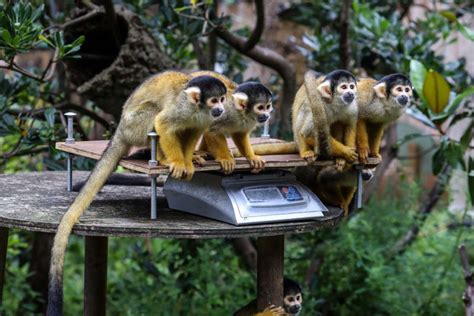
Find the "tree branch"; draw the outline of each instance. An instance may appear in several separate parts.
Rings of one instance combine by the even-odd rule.
[[[105,12],[105,18],[108,24],[108,26],[111,30],[116,46],[116,48],[120,48],[120,42],[117,30],[118,27],[116,14],[112,0],[102,0],[102,5],[104,6]]]
[[[204,50],[198,38],[193,38],[191,41],[192,46],[197,58],[199,70],[213,70],[213,66],[212,68],[209,60],[209,56],[205,54]]]
[[[217,25],[215,29],[217,36],[239,52],[252,59],[276,71],[283,78],[283,88],[281,102],[282,129],[280,134],[291,131],[290,122],[290,115],[291,107],[296,91],[296,73],[293,65],[290,64],[283,56],[271,49],[256,45],[251,49],[247,51],[244,48],[247,41],[242,37],[234,34],[225,29],[222,25]]]
[[[469,262],[469,257],[466,249],[464,245],[459,245],[459,253],[464,273],[464,277],[466,284],[466,288],[462,298],[465,306],[466,315],[474,315],[474,289],[473,274]]]
[[[420,209],[415,218],[415,223],[405,235],[397,241],[395,245],[390,250],[388,254],[388,258],[392,258],[405,252],[409,246],[413,243],[418,235],[421,228],[429,215],[445,190],[450,178],[452,169],[450,166],[445,164],[438,175],[436,183],[424,198]]]
[[[246,52],[247,51],[251,50],[259,41],[263,33],[265,25],[265,19],[264,4],[263,0],[254,0],[254,2],[256,10],[257,19],[255,27],[251,35],[248,39],[246,43],[243,44],[242,50]]]
[[[240,258],[245,265],[248,270],[253,273],[256,273],[257,269],[257,253],[256,249],[249,238],[235,238],[231,241],[235,252]]]
[[[350,55],[349,34],[348,36],[349,30],[349,13],[352,2],[351,0],[344,0],[342,4],[340,16],[340,64],[341,68],[346,69],[349,67],[350,59]]]

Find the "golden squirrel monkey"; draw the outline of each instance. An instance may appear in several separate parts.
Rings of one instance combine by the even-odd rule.
[[[75,223],[87,208],[106,181],[108,177],[115,169],[122,156],[126,154],[132,146],[147,146],[149,142],[147,134],[155,128],[160,137],[159,143],[160,161],[169,165],[171,176],[178,178],[185,176],[189,178],[193,173],[192,156],[194,148],[202,132],[211,124],[212,120],[223,114],[226,95],[226,87],[222,82],[214,77],[204,76],[193,78],[183,73],[168,71],[151,77],[141,84],[130,96],[125,103],[118,127],[102,157],[97,163],[86,183],[62,218],[55,236],[52,251],[49,281],[49,291],[47,315],[51,316],[62,315],[63,309],[63,290],[62,286],[64,258],[69,236]]]
[[[348,216],[350,204],[357,190],[357,185],[358,171],[352,168],[346,169],[341,171],[334,166],[306,166],[295,168],[294,173],[296,176],[298,181],[307,186],[311,191],[317,195],[324,204],[337,207],[342,208],[344,212],[344,216]],[[373,177],[373,171],[370,169],[364,169],[362,172],[362,180],[367,181]]]
[[[293,118],[293,132],[301,157],[312,163],[319,155],[336,157],[336,165],[340,170],[344,167],[346,161],[352,163],[358,158],[355,149],[355,138],[358,108],[356,104],[357,90],[356,78],[349,72],[344,70],[336,70],[324,76],[309,70],[305,75],[305,82],[296,95],[292,110]],[[336,131],[342,133],[342,139],[336,139],[333,135]]]
[[[336,70],[326,75],[322,75],[310,70],[305,74],[304,83],[297,92],[292,108],[293,137],[295,142],[287,143],[277,143],[257,145],[253,146],[255,153],[262,155],[299,153],[300,157],[311,163],[315,161],[319,156],[336,158],[337,167],[342,170],[346,162],[353,163],[357,158],[355,139],[358,108],[356,104],[357,88],[355,77],[351,73],[344,70]],[[342,139],[336,139],[333,135],[342,131]]]
[[[270,114],[272,110],[272,92],[262,84],[257,82],[246,82],[239,85],[222,75],[211,71],[199,71],[191,74],[191,76],[204,74],[214,76],[222,81],[226,86],[228,93],[228,98],[225,113],[213,122],[205,133],[198,149],[208,153],[215,158],[220,165],[225,174],[231,173],[235,167],[235,161],[233,156],[227,145],[226,135],[229,135],[233,140],[240,154],[248,160],[253,172],[258,172],[264,169],[265,161],[259,156],[255,155],[250,142],[250,134],[258,124],[264,123],[270,118]]]
[[[297,316],[301,312],[303,299],[301,286],[295,281],[285,277],[283,284],[284,293],[283,302],[283,307],[279,307],[271,306],[267,308],[262,312],[258,313],[256,312],[257,308],[257,302],[258,301],[254,300],[234,313],[234,316]]]
[[[358,80],[358,88],[359,92],[358,97],[359,116],[357,124],[357,148],[361,162],[367,163],[367,157],[375,157],[381,159],[380,151],[380,147],[384,132],[385,127],[399,118],[404,111],[409,106],[413,94],[411,83],[407,76],[398,73],[386,76],[377,81],[371,78],[366,78]]]

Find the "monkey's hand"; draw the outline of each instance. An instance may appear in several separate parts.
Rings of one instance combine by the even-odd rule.
[[[300,155],[300,157],[307,161],[310,164],[314,163],[316,161],[317,157],[316,153],[315,152],[311,150],[309,150],[302,152]]]
[[[235,160],[232,158],[224,158],[220,159],[216,159],[216,160],[220,165],[224,174],[229,174],[233,172],[235,168]]]
[[[193,163],[199,166],[204,166],[206,163],[206,159],[205,159],[208,155],[206,152],[202,151],[198,151],[193,154],[193,158],[192,159]]]
[[[359,159],[363,164],[367,164],[369,155],[369,148],[367,147],[359,147],[358,149]]]
[[[254,173],[258,173],[262,171],[264,169],[265,165],[265,161],[261,156],[255,155],[251,157],[248,157],[247,159],[252,169],[251,172]]]
[[[374,153],[374,156],[381,161],[382,161],[382,157],[380,153],[376,152],[378,153]]]
[[[267,307],[264,311],[253,315],[254,316],[285,316],[287,315],[282,307],[275,307],[274,305],[270,305],[272,306]]]
[[[173,178],[179,179],[183,179],[187,177],[187,169],[184,162],[172,162],[168,163],[165,163],[169,166],[170,174]]]
[[[350,147],[346,146],[344,146],[345,148],[344,153],[344,157],[347,161],[351,163],[355,162],[358,158],[358,154],[355,148]]]
[[[343,171],[345,168],[346,164],[346,160],[343,158],[336,158],[335,160],[335,164],[336,170],[341,171]]]

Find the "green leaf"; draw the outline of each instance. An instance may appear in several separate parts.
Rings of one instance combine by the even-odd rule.
[[[449,102],[450,88],[448,84],[442,75],[435,71],[431,69],[426,76],[423,87],[423,93],[429,106],[434,113],[441,113],[448,103]]]
[[[74,41],[69,45],[75,46],[79,46],[83,44],[82,43],[85,41],[85,37],[86,36],[82,35],[80,36]]]
[[[443,121],[454,113],[465,98],[474,95],[474,86],[470,86],[461,93],[457,95],[443,111],[442,113],[433,116],[432,119],[435,122],[441,122]]]
[[[7,29],[3,29],[2,36],[6,43],[10,44],[12,42],[12,38],[10,33]]]
[[[423,90],[423,85],[425,81],[426,73],[427,73],[426,69],[422,63],[414,59],[413,58],[410,62],[410,79],[413,85],[413,86],[422,99],[424,99]]]
[[[55,47],[53,43],[46,37],[42,34],[40,34],[39,37],[40,40],[44,42],[48,45],[52,47]]]
[[[471,203],[474,207],[474,157],[469,157],[468,168],[468,185],[471,202]]]
[[[444,17],[450,22],[456,22],[457,20],[456,14],[452,11],[448,10],[443,10],[439,12],[440,15]]]
[[[466,38],[472,41],[474,41],[474,31],[468,27],[462,24],[458,21],[456,24],[458,31]]]

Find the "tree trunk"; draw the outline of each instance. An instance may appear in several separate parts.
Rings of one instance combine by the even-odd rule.
[[[106,14],[100,11],[86,19],[70,25],[65,28],[65,38],[68,42],[84,34],[86,39],[79,52],[81,59],[65,59],[68,78],[82,96],[95,102],[102,110],[113,115],[115,119],[119,120],[124,102],[135,88],[147,77],[158,72],[175,67],[174,62],[166,55],[162,51],[152,36],[142,24],[138,15],[121,6],[115,6],[117,28],[115,32],[120,46],[118,47],[110,28],[107,24]],[[73,19],[84,15],[84,10],[76,10],[73,14]]]

